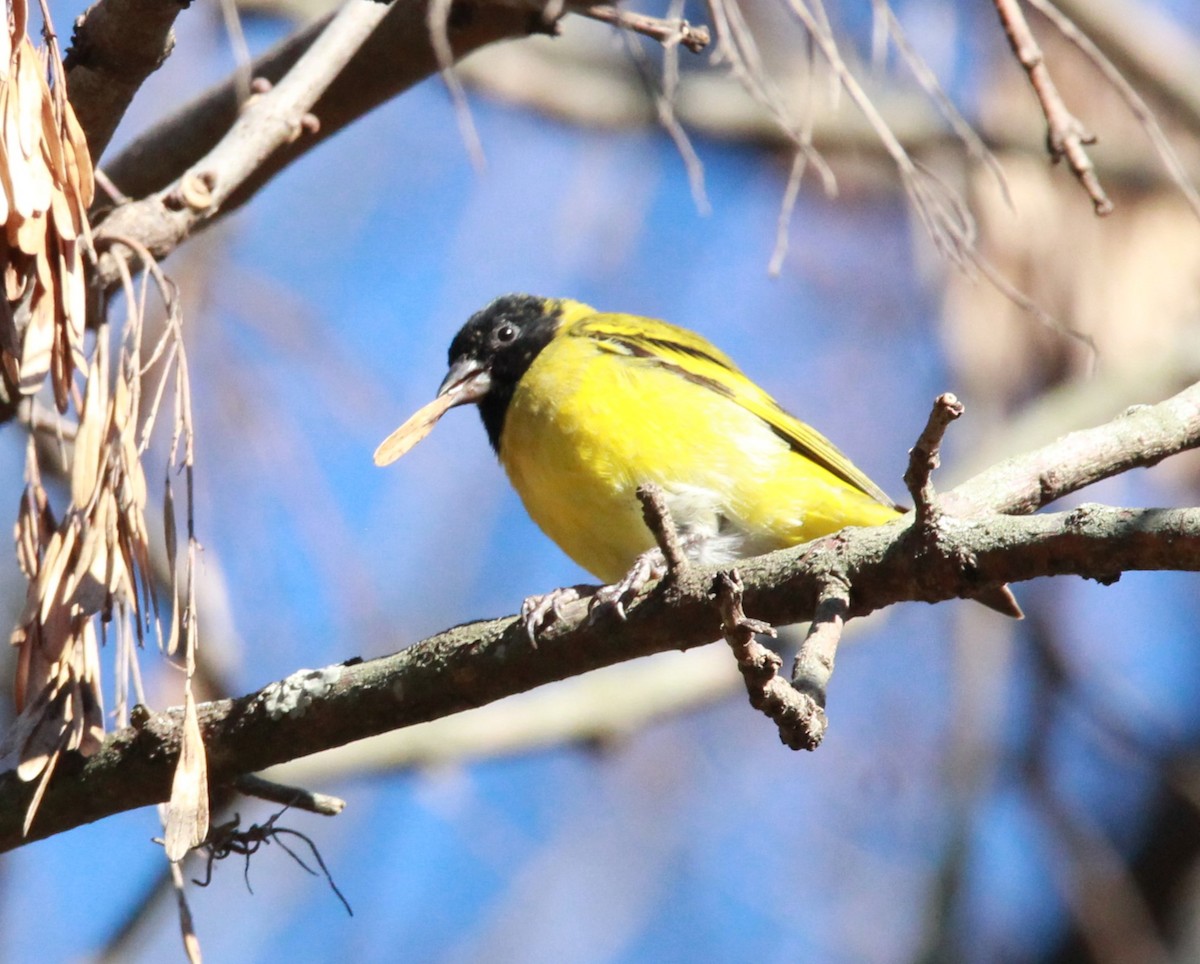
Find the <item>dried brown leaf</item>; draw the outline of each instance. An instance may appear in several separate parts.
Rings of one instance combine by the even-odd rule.
[[[23,833],[27,835],[38,810],[46,789],[56,767],[60,756],[60,751],[55,750],[45,762],[41,771],[41,778],[26,811],[23,827]]]
[[[22,217],[31,217],[34,212],[31,191],[27,189],[27,175],[26,166],[23,162],[19,139],[19,121],[20,99],[18,90],[13,87],[15,75],[10,76],[10,83],[5,86],[4,111],[0,121],[0,140],[4,142],[5,158],[4,172],[8,190],[10,207]],[[10,231],[13,225],[10,217],[9,222]]]
[[[168,859],[174,862],[182,860],[189,850],[199,845],[207,837],[209,822],[209,806],[206,756],[199,724],[195,701],[189,684],[185,692],[185,708],[179,760],[175,771],[164,830],[165,849]]]
[[[99,665],[94,620],[84,619],[74,623],[69,646],[65,647],[61,658],[46,668],[36,698],[21,711],[6,742],[17,759],[16,771],[19,778],[27,782],[41,777],[25,816],[26,833],[39,806],[47,784],[63,751],[76,751],[88,755],[97,751],[103,739],[103,708],[98,683]]]
[[[183,613],[181,603],[181,596],[178,576],[176,572],[171,580],[172,606],[172,615],[170,631],[166,646],[166,653],[172,657],[178,652],[183,638]]]
[[[63,289],[62,297],[66,316],[68,341],[76,369],[85,369],[84,341],[86,328],[87,298],[86,282],[81,251],[81,243],[77,241],[60,241],[60,273]]]
[[[26,189],[29,193],[29,201],[33,211],[33,216],[48,218],[51,206],[51,201],[55,186],[54,176],[40,150],[34,157],[27,160],[23,165],[27,178]]]
[[[41,100],[41,121],[42,145],[50,169],[59,185],[66,185],[68,181],[63,143],[60,131],[61,126],[58,120],[55,99],[47,87]]]
[[[52,249],[53,237],[49,218],[43,215],[39,215],[27,222],[32,228],[22,230],[36,231],[36,243],[42,245],[37,252],[30,252],[34,255],[31,260],[34,271],[35,293],[42,291],[53,294],[56,286],[56,279],[53,266],[54,256]]]
[[[129,609],[135,616],[139,609],[134,576],[121,545],[120,526],[120,515],[113,497],[107,496],[111,508],[105,521],[105,537],[108,554],[109,567],[107,581],[109,592]]]
[[[49,372],[55,335],[53,297],[45,291],[35,293],[30,317],[25,329],[22,345],[22,356],[20,360],[18,382],[20,392],[30,395],[38,389]]]
[[[93,518],[82,527],[78,553],[64,582],[61,596],[74,615],[89,616],[104,609],[109,596],[110,557],[105,530],[105,514],[116,511],[110,494],[102,492],[96,501]]]
[[[51,679],[41,687],[35,700],[21,712],[27,725],[23,729],[26,735],[19,748],[18,778],[24,782],[29,782],[41,775],[65,744],[66,725],[63,716],[66,699],[57,679]]]
[[[10,644],[17,649],[17,663],[14,673],[14,705],[18,713],[25,707],[28,697],[34,650],[36,643],[28,629],[28,621],[22,620],[14,630],[10,638]]]
[[[68,240],[73,240],[78,237],[80,226],[77,221],[75,209],[69,196],[56,184],[50,195],[50,206],[51,220],[54,230],[59,237]]]
[[[52,175],[40,152],[33,158],[25,158],[21,155],[20,148],[6,132],[6,145],[8,161],[7,169],[12,186],[10,204],[17,214],[27,219],[45,215],[49,210],[54,183]],[[23,250],[33,254],[38,249],[21,244]],[[17,103],[10,95],[9,104]],[[14,124],[18,118],[12,117]]]
[[[174,586],[176,582],[177,552],[177,532],[173,488],[168,474],[164,486],[163,509],[164,541],[167,560],[169,582]]]
[[[0,30],[0,84],[4,83],[8,80],[10,63],[13,51],[12,42],[14,35],[10,29]]]
[[[20,569],[28,580],[36,576],[40,555],[41,544],[36,508],[33,504],[34,496],[27,487],[22,499],[14,534],[15,538],[17,559]]]
[[[135,530],[144,537],[146,530],[143,513],[147,502],[147,485],[139,457],[133,426],[126,424],[124,420],[115,427],[122,432],[120,443],[123,468],[121,494],[123,508],[137,509]]]
[[[7,151],[3,136],[3,118],[5,117],[8,94],[7,86],[0,80],[0,222],[7,222],[13,210],[10,203],[12,188]]]
[[[69,519],[52,537],[46,548],[33,595],[37,603],[34,615],[45,632],[49,628],[52,608],[61,601],[63,585],[76,549],[78,530]],[[48,653],[50,660],[58,659],[57,647]],[[42,650],[49,649],[43,645]]]
[[[34,214],[28,217],[10,218],[6,226],[7,235],[10,245],[29,257],[27,267],[44,286],[50,277],[48,265],[38,263],[38,259],[42,258],[46,249],[46,241],[48,222],[43,214]]]
[[[10,0],[9,9],[11,20],[10,32],[12,37],[25,37],[28,27],[28,8],[26,0]]]
[[[182,869],[180,863],[169,863],[172,886],[175,892],[182,940],[189,964],[202,964],[201,946],[195,929],[193,916],[187,901],[185,885]],[[159,807],[161,815],[164,808]]]
[[[123,513],[119,518],[118,535],[118,546],[122,554],[124,566],[132,581],[135,573],[141,573],[140,582],[144,599],[150,611],[157,612],[157,603],[153,588],[153,583],[146,575],[149,571],[149,548],[144,530],[139,533],[129,532],[127,515]],[[136,587],[131,585],[130,592],[130,604],[135,613],[139,610],[138,599],[135,591]],[[139,642],[142,638],[142,621],[137,619],[136,624]]]
[[[15,529],[18,562],[27,579],[31,580],[36,577],[41,564],[42,552],[53,534],[53,521],[49,508],[47,494],[39,482],[31,482],[25,486]]]
[[[51,359],[51,379],[56,406],[59,412],[65,412],[69,406],[73,375],[73,356],[70,350],[64,312],[58,296],[62,294],[60,288],[55,298],[54,327],[54,335]]]
[[[28,162],[40,157],[42,103],[48,93],[40,59],[28,36],[20,38],[15,55],[15,76],[12,81],[19,104],[17,117],[18,131],[18,141],[21,153]],[[9,139],[10,155],[13,144]]]
[[[13,302],[18,301],[23,295],[29,282],[29,273],[17,262],[24,260],[19,253],[10,251],[8,260],[4,269],[5,296],[8,301]]]
[[[69,101],[65,103],[64,120],[66,139],[64,143],[64,157],[68,174],[67,182],[72,185],[81,207],[85,211],[90,207],[94,199],[95,188],[93,167],[85,135],[71,106]]]
[[[77,742],[72,748],[86,756],[91,755],[100,748],[104,737],[104,718],[102,696],[100,685],[100,667],[96,623],[95,619],[87,619],[83,624],[76,667],[80,674],[79,696],[81,707],[80,717],[83,725]]]
[[[80,507],[88,505],[101,481],[101,468],[103,464],[103,450],[109,427],[107,326],[102,326],[96,341],[96,346],[85,389],[83,407],[76,436],[71,479],[71,497],[74,505]]]

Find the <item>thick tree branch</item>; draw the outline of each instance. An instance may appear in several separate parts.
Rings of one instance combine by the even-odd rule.
[[[831,560],[852,589],[838,616],[842,620],[911,598],[932,602],[976,593],[981,586],[1071,573],[1109,583],[1129,569],[1200,571],[1200,509],[1118,509],[1087,505],[1066,513],[1007,518],[991,512],[1029,511],[1057,497],[1128,468],[1149,464],[1200,443],[1200,384],[1162,403],[1130,410],[1106,426],[1072,434],[1032,454],[1011,460],[941,497],[978,514],[972,520],[943,517],[933,549],[903,518],[882,527],[846,530],[821,542],[746,561],[740,566],[746,609],[757,618],[780,626],[812,618],[820,594],[828,584]],[[202,704],[200,716],[213,786],[225,785],[244,773],[395,728],[444,716],[563,678],[642,655],[703,644],[720,636],[720,620],[710,594],[715,569],[690,566],[630,610],[627,621],[587,621],[587,599],[565,607],[562,617],[532,648],[519,620],[513,617],[458,626],[390,657],[299,672],[248,697]],[[31,832],[34,840],[115,813],[166,799],[178,747],[180,710],[171,710],[113,734],[94,757],[64,761],[50,786]],[[32,788],[10,773],[0,774],[0,850],[21,845],[21,820]]]
[[[230,782],[240,774],[389,730],[453,713],[605,665],[665,650],[699,646],[720,636],[720,622],[709,592],[716,569],[696,567],[631,608],[626,622],[588,623],[585,604],[574,605],[534,649],[516,617],[461,625],[386,658],[302,671],[246,697],[203,704],[199,712],[214,787]],[[914,597],[931,602],[973,593],[980,584],[1070,574],[1111,582],[1124,570],[1200,570],[1200,509],[1140,510],[1085,506],[1067,513],[954,521],[944,527],[942,555],[912,555],[904,520],[877,528],[848,530],[838,536],[836,549],[853,588],[848,617]],[[139,729],[130,727],[113,734],[93,758],[64,762],[50,785],[30,834],[34,840],[119,812],[161,801],[167,797],[178,747],[180,709],[152,715]],[[740,567],[748,610],[778,626],[810,618],[825,574],[805,563],[809,547],[803,546],[748,561]],[[21,819],[32,789],[10,772],[0,775],[0,851],[22,844]]]
[[[1033,512],[1072,492],[1134,468],[1152,466],[1169,456],[1200,445],[1200,382],[1158,404],[1132,407],[1113,421],[1097,427],[1073,432],[1039,449],[1004,461],[940,496],[940,507],[948,513],[965,516],[988,510],[1013,515]]]
[[[168,57],[174,46],[172,24],[188,3],[175,0],[99,0],[76,20],[70,46],[64,59],[67,75],[68,95],[86,137],[92,158],[99,159],[140,86]]]
[[[157,257],[165,256],[199,227],[239,207],[279,171],[327,137],[403,90],[432,75],[438,68],[426,22],[427,4],[424,0],[395,0],[390,8],[362,5],[387,14],[315,102],[304,107],[320,125],[280,144],[273,139],[268,151],[264,133],[240,138],[240,151],[226,150],[216,156],[218,145],[230,143],[230,134],[239,117],[237,78],[229,79],[131,143],[105,170],[124,195],[143,199],[117,208],[97,226],[97,239],[127,237],[140,241]],[[526,35],[532,28],[530,11],[489,4],[463,4],[454,8],[448,30],[452,48],[457,58],[495,40]],[[252,76],[274,83],[283,81],[316,41],[333,17],[328,17],[304,29],[254,62]],[[172,210],[167,203],[190,178],[205,175],[228,187],[200,220],[188,215],[188,208]],[[116,282],[117,274],[111,264],[100,268],[98,281],[107,286]],[[249,149],[262,156],[250,170],[243,170],[239,159]]]
[[[104,251],[96,271],[103,286],[115,284],[122,275],[117,260],[128,256],[130,245],[124,244],[118,253],[111,245],[131,238],[157,258],[163,257],[204,223],[212,219],[222,206],[282,145],[295,141],[318,126],[309,111],[388,13],[387,7],[362,0],[351,0],[334,15],[278,86],[247,102],[231,128],[216,145],[174,183],[141,200],[121,205],[104,221],[95,234],[97,250]]]

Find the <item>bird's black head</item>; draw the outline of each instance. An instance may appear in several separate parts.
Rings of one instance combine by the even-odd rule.
[[[553,339],[562,315],[561,305],[554,300],[519,294],[502,296],[471,317],[454,338],[449,349],[450,369],[438,393],[455,392],[462,396],[455,404],[476,402],[493,448],[498,452],[505,416],[517,384],[540,352]]]

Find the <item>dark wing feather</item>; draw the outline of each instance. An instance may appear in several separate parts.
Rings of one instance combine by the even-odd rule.
[[[798,454],[822,467],[847,484],[885,505],[897,505],[824,436],[788,413],[770,396],[747,378],[727,356],[700,335],[661,321],[622,314],[581,313],[566,325],[565,334],[593,339],[604,349],[625,354],[673,369],[689,380],[722,394],[761,419]]]

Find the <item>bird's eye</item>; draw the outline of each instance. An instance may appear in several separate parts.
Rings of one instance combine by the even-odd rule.
[[[495,336],[497,342],[501,344],[508,344],[514,342],[517,336],[517,330],[513,325],[506,323],[496,329]]]

